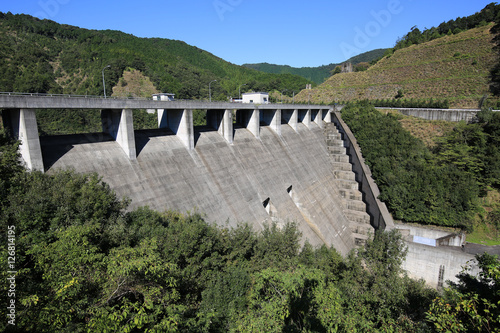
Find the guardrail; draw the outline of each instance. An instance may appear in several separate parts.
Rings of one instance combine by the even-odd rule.
[[[127,100],[127,99],[142,100],[152,100],[152,98],[140,97],[124,97],[108,96],[88,95],[66,94],[60,94],[38,93],[30,93],[10,92],[0,92],[0,95],[17,96],[21,96],[44,97],[56,97],[79,98],[87,98],[104,99]]]

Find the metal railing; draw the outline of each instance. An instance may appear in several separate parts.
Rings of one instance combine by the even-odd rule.
[[[18,96],[22,96],[45,97],[56,97],[79,98],[86,98],[105,99],[126,100],[130,99],[139,100],[153,100],[152,98],[140,97],[116,97],[110,96],[104,97],[106,96],[88,95],[66,94],[61,94],[39,93],[32,93],[12,92],[0,92],[0,95]]]

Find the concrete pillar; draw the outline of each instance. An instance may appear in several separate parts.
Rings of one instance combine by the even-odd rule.
[[[281,135],[281,114],[282,114],[280,109],[273,110],[271,109],[265,109],[260,112],[261,121],[264,123],[268,126],[278,134]]]
[[[298,109],[294,109],[291,116],[289,122],[289,124],[297,133],[298,129]]]
[[[251,112],[249,120],[247,126],[247,128],[255,137],[260,139],[260,110],[258,109],[254,109],[253,111],[249,111]]]
[[[19,110],[4,110],[2,115],[4,126],[9,128],[12,135],[15,139],[20,141],[19,151],[27,169],[33,171],[33,170],[44,172],[43,160],[37,125],[35,110],[33,109],[21,109]]]
[[[250,131],[256,138],[260,138],[260,110],[256,108],[257,109],[249,110],[246,109],[242,110],[237,110],[237,122]]]
[[[281,124],[282,110],[280,109],[276,109],[278,110],[274,110],[275,112],[270,124],[271,129],[272,129],[279,135],[281,135]]]
[[[327,109],[329,110],[323,110],[324,114],[324,118],[323,118],[326,123],[331,123],[332,121],[331,112],[333,112],[332,109]]]
[[[159,128],[169,128],[175,133],[188,149],[194,149],[194,135],[193,114],[192,109],[158,109],[158,118]]]
[[[194,135],[193,114],[191,109],[158,109],[158,124],[159,128],[168,128],[172,130],[179,138],[185,145],[189,149],[194,149]],[[207,116],[207,124],[211,125],[210,124]]]
[[[299,117],[298,113],[299,113],[298,109],[284,109],[286,110],[282,110],[282,114],[281,115],[282,119],[282,123],[286,123],[296,131],[298,131],[298,121]]]
[[[137,155],[136,153],[135,136],[133,125],[133,114],[131,109],[124,109],[122,110],[102,110],[101,113],[103,132],[111,135],[122,148],[130,160],[135,160]]]
[[[163,109],[157,109],[158,124],[158,128],[168,128],[168,114],[167,110]]]
[[[306,111],[304,117],[302,121],[304,125],[308,128],[311,128],[311,110],[309,109],[307,110]]]
[[[233,143],[233,121],[232,110],[228,109],[224,110],[207,110],[207,125],[212,127],[217,130],[220,135],[229,143]]]
[[[321,128],[323,128],[322,113],[322,109],[318,109],[320,110],[315,110],[317,111],[314,115],[314,120],[313,118],[314,123],[315,123]]]
[[[233,124],[233,115],[232,110],[228,109],[227,108],[224,112],[223,122],[221,128],[220,130],[219,128],[219,132],[231,145],[233,142],[234,137]],[[222,128],[222,132],[221,134],[221,130]]]

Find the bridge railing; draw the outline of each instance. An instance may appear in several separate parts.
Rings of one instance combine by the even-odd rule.
[[[142,97],[123,97],[109,96],[89,95],[67,94],[61,94],[39,93],[33,93],[11,92],[0,92],[0,95],[17,96],[21,96],[44,97],[56,97],[79,98],[84,98],[107,99],[123,99],[146,100],[152,100],[152,98]]]

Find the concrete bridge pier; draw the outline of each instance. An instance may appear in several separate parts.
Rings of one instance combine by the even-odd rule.
[[[323,117],[322,119],[323,110],[321,109],[314,109],[316,110],[311,110],[311,114],[312,120],[314,123],[318,125],[318,127],[323,128]]]
[[[2,117],[4,126],[7,127],[13,138],[20,141],[19,151],[27,169],[33,171],[35,170],[44,172],[44,168],[40,142],[39,137],[36,118],[35,109],[8,109],[2,111]]]
[[[213,109],[211,110],[207,110],[207,125],[212,127],[217,130],[220,135],[229,143],[232,144],[234,139],[233,128],[233,119],[232,110],[228,109],[223,110]]]
[[[323,120],[327,123],[331,123],[332,121],[332,117],[331,110],[329,109],[327,110],[322,110],[323,116],[322,114]]]
[[[192,109],[158,109],[158,120],[159,128],[168,128],[172,130],[176,135],[184,144],[190,150],[194,149],[194,135],[193,114]]]
[[[264,109],[260,114],[260,121],[261,121],[267,126],[268,126],[279,135],[281,135],[281,126],[282,110],[280,109]]]
[[[116,110],[114,109],[105,109],[101,111],[101,116],[103,132],[111,135],[122,148],[130,160],[135,160],[137,156],[136,152],[135,137],[133,125],[133,115],[131,109]]]
[[[307,128],[311,128],[311,110],[309,109],[305,109],[307,110],[299,110],[298,119],[299,117],[299,122],[302,122]]]
[[[298,109],[295,109],[291,110],[282,110],[282,123],[288,124],[293,129],[297,132],[298,130]]]
[[[236,119],[237,123],[246,128],[257,138],[260,139],[260,110],[256,108],[252,110],[244,109],[240,109],[236,111]]]

